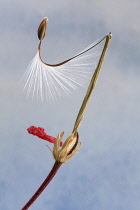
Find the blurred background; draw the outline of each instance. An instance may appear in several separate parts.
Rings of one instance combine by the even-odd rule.
[[[139,209],[140,203],[139,197],[140,193],[140,134],[139,130],[140,118],[140,75],[139,66],[140,44],[139,40],[140,34],[139,22],[140,16],[139,12],[140,4],[139,0],[117,0],[119,1],[103,0],[96,1],[88,0],[66,0],[50,0],[46,1],[40,0],[20,1],[0,0],[0,71],[0,170],[0,210],[20,210],[41,184],[51,169],[54,161],[51,153],[46,146],[46,144],[52,148],[53,145],[27,133],[27,128],[32,125],[37,126],[44,127],[46,132],[50,135],[55,136],[62,131],[66,131],[65,139],[71,133],[75,119],[81,105],[87,87],[79,89],[68,96],[60,98],[57,102],[42,102],[26,98],[25,94],[20,91],[20,81],[25,70],[37,51],[38,42],[37,33],[37,29],[43,18],[47,16],[49,18],[46,38],[43,40],[42,53],[43,60],[49,63],[57,63],[74,55],[96,40],[103,37],[111,31],[113,36],[97,85],[82,123],[79,129],[79,134],[82,147],[74,157],[61,167],[55,178],[31,207],[32,210],[86,210],[84,209],[93,210],[126,210]]]

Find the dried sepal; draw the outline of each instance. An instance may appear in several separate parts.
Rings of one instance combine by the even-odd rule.
[[[57,155],[60,145],[61,140],[64,134],[64,133],[63,131],[60,135],[59,133],[54,144],[53,151],[52,150],[54,158],[57,159],[54,157],[57,157]]]
[[[80,142],[78,146],[65,158],[65,162],[71,158],[79,149],[80,148],[82,143]]]
[[[38,28],[38,37],[41,42],[44,38],[46,34],[46,31],[48,18],[46,18],[48,17],[44,18],[42,22],[40,24]]]
[[[54,144],[53,150],[52,152],[55,159],[56,160],[59,162],[64,163],[74,155],[80,147],[81,146],[81,142],[78,147],[77,145],[78,141],[78,134],[79,133],[75,132],[68,137],[64,143],[61,149],[59,150],[61,140],[64,134],[64,132],[60,133],[62,134],[58,134],[57,138]]]

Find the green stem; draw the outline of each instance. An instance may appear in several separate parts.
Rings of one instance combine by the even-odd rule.
[[[102,49],[102,53],[99,60],[98,64],[91,80],[86,94],[82,104],[79,112],[74,125],[73,132],[77,131],[79,127],[84,115],[88,105],[90,99],[93,91],[99,74],[104,60],[105,56],[106,53],[112,36],[111,33],[109,34],[105,37],[106,39],[103,50]],[[103,42],[103,39],[102,40]]]

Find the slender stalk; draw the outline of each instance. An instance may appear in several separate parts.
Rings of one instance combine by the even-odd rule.
[[[77,57],[85,53],[95,47],[99,44],[105,39],[106,39],[106,36],[104,37],[98,42],[89,48],[82,52],[64,61],[60,63],[54,64],[49,64],[44,62],[41,57],[41,51],[40,53],[41,49],[41,42],[42,44],[41,40],[38,46],[39,56],[39,57],[42,63],[43,62],[45,65],[55,67],[60,66],[64,64]]]
[[[112,35],[110,34],[105,37],[99,42],[94,46],[96,46],[97,45],[105,39],[106,39],[102,53],[95,71],[91,80],[86,94],[84,99],[77,117],[74,125],[73,132],[77,132],[78,128],[79,127],[82,120],[87,107],[91,96],[95,86],[98,76],[104,60],[105,55],[109,45],[110,40]],[[44,181],[35,193],[24,206],[21,210],[27,210],[39,196],[47,186],[53,178],[57,172],[60,167],[63,163],[59,162],[60,161],[55,161],[55,162],[52,169]],[[39,45],[39,51],[40,49],[41,41]],[[64,63],[60,63],[59,65],[63,64]],[[70,60],[73,59],[72,57]],[[74,150],[74,149],[75,148],[71,149]],[[67,62],[66,60],[65,62]],[[49,65],[48,63],[47,65]]]
[[[57,161],[55,161],[55,162],[52,169],[44,181],[35,193],[24,206],[21,210],[27,210],[39,196],[47,186],[53,178],[62,164],[63,163],[61,163]]]
[[[99,60],[98,64],[91,80],[86,94],[85,96],[82,104],[77,117],[74,125],[73,132],[77,131],[79,127],[84,115],[90,99],[93,91],[99,74],[104,60],[105,56],[106,53],[112,36],[111,33],[106,36],[106,39],[103,50],[102,49],[102,53]]]

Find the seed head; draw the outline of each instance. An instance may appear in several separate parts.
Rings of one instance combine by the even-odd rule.
[[[54,144],[53,151],[54,152],[52,152],[55,159],[56,160],[62,163],[64,163],[73,156],[80,147],[81,146],[81,142],[78,147],[77,145],[78,143],[78,133],[76,132],[72,133],[66,140],[63,145],[61,149],[59,150],[61,140],[64,134],[64,133],[63,131],[60,135],[59,133]]]
[[[40,24],[38,28],[38,37],[41,42],[44,38],[46,34],[46,31],[48,18],[46,18],[48,17],[44,18],[42,22]]]

